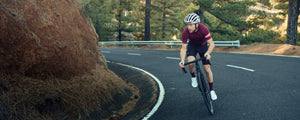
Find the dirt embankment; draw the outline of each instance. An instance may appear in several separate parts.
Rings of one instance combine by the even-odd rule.
[[[60,119],[64,118],[73,119],[84,119],[92,114],[100,119],[109,117],[113,110],[120,109],[118,104],[123,104],[117,98],[126,98],[130,95],[132,90],[129,85],[107,68],[106,60],[97,47],[98,38],[90,19],[83,17],[81,9],[81,0],[1,0],[0,3],[0,98],[0,119]]]

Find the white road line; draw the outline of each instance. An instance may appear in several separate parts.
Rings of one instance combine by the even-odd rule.
[[[164,98],[165,92],[165,91],[164,87],[159,79],[150,73],[142,69],[128,65],[120,63],[115,63],[123,66],[125,66],[141,71],[147,74],[153,78],[157,83],[159,88],[159,94],[158,99],[154,107],[153,108],[142,120],[147,120],[157,111],[159,107],[162,103]]]
[[[109,51],[101,51],[101,53],[112,53]]]
[[[142,56],[141,55],[141,54],[132,53],[128,53],[128,55]]]
[[[229,52],[235,54],[239,54],[252,55],[259,55],[270,56],[283,57],[297,58],[300,58],[300,56],[296,56],[282,55],[269,54],[255,53],[245,53],[233,52]]]
[[[256,70],[251,69],[238,66],[232,65],[226,65],[226,66],[234,68],[242,69],[248,71],[254,72]]]
[[[180,60],[180,58],[174,57],[165,57],[168,59]]]

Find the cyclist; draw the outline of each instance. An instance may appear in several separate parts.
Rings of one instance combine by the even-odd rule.
[[[209,84],[210,90],[210,92],[212,100],[216,100],[217,96],[213,88],[213,74],[211,70],[211,65],[210,61],[211,57],[210,53],[211,54],[215,46],[213,42],[212,38],[208,29],[205,25],[201,24],[200,23],[200,18],[197,14],[193,13],[186,15],[184,21],[186,25],[187,23],[187,27],[183,30],[182,37],[182,46],[180,52],[180,56],[181,60],[179,64],[179,65],[182,69],[184,66],[185,57],[187,56],[187,61],[189,62],[194,60],[198,52],[200,56],[202,59],[205,55],[206,59],[202,61],[203,67],[206,74],[207,80]],[[196,77],[194,72],[195,70],[194,64],[188,64],[188,69],[192,77],[191,79],[192,87],[196,87],[198,86]],[[189,43],[187,43],[188,38],[189,39]],[[208,42],[209,46],[207,44]]]

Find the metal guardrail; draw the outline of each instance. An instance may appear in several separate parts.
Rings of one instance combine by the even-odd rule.
[[[98,42],[99,45],[103,45],[101,46],[104,47],[104,45],[116,45],[118,47],[120,45],[132,45],[132,48],[134,48],[134,45],[151,45],[151,49],[152,47],[152,45],[171,45],[171,47],[172,49],[174,45],[178,46],[182,44],[182,42],[180,41],[108,41],[104,42]],[[233,49],[241,47],[240,46],[240,41],[238,40],[235,41],[214,41],[215,46],[234,47],[233,48]]]

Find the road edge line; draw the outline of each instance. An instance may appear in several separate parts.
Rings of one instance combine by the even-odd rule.
[[[227,64],[226,66],[229,67],[240,69],[252,72],[256,71],[255,70],[243,67],[234,65]]]
[[[159,90],[159,94],[158,99],[155,105],[151,110],[142,120],[147,120],[157,111],[159,107],[162,103],[164,98],[165,92],[165,90],[160,80],[152,74],[140,68],[139,68],[129,65],[121,63],[115,63],[117,64],[128,67],[141,71],[147,74],[153,78],[156,82],[158,84]]]

